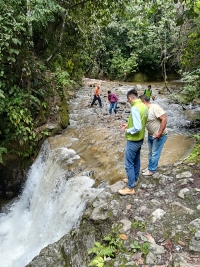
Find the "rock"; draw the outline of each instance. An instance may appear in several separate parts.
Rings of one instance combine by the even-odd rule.
[[[182,205],[178,202],[172,202],[171,205],[172,206],[181,208],[179,209],[182,210],[184,213],[192,215],[194,212],[194,211]]]
[[[179,197],[183,199],[184,199],[186,192],[187,194],[190,190],[187,188],[185,188],[181,190],[180,191],[178,194]]]
[[[105,220],[110,216],[109,213],[109,206],[105,203],[95,208],[94,209],[90,217],[91,220]]]
[[[157,220],[161,219],[166,212],[165,211],[161,209],[158,209],[156,210],[151,214],[152,218],[152,222],[156,222]]]
[[[123,224],[122,228],[120,228],[119,232],[122,233],[124,233],[131,229],[131,223],[132,225],[131,221],[125,219],[118,221]]]
[[[194,236],[191,240],[189,246],[189,248],[191,251],[200,252],[200,230],[198,230],[194,235]]]
[[[157,261],[157,255],[159,260],[160,259],[161,259],[160,255],[164,253],[165,253],[165,251],[164,247],[153,243],[151,243],[149,250],[149,252],[146,257],[146,263],[149,264],[155,264]]]
[[[117,182],[110,187],[112,192],[114,193],[119,192],[117,191],[123,188],[125,183],[122,181],[118,181],[120,182]]]
[[[190,222],[190,225],[192,225],[199,230],[200,230],[200,218],[198,218]]]
[[[183,178],[188,178],[192,177],[192,176],[191,172],[187,171],[176,175],[177,180],[178,179]]]

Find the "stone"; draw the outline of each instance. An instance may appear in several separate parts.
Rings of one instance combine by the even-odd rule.
[[[192,215],[194,212],[194,211],[182,205],[178,202],[172,202],[171,205],[172,206],[181,208],[179,209],[182,210],[184,213]]]
[[[131,224],[132,224],[130,220],[124,219],[120,220],[119,222],[123,224],[122,228],[118,231],[121,233],[124,233],[129,230],[131,229]]]
[[[117,182],[110,187],[110,188],[113,193],[117,193],[118,191],[119,190],[123,188],[124,186],[124,182],[123,181],[119,181]]]
[[[188,171],[181,173],[176,175],[177,180],[178,179],[183,178],[188,178],[192,177],[192,173]]]
[[[105,220],[110,216],[109,213],[109,208],[107,204],[106,203],[104,204],[97,206],[99,207],[94,208],[94,209],[90,217],[91,220]]]
[[[191,240],[189,246],[189,248],[191,251],[200,252],[200,230],[198,230],[194,235],[194,236]]]
[[[164,210],[160,209],[157,209],[151,214],[152,218],[152,222],[156,222],[157,220],[161,219],[166,212]]]
[[[188,188],[184,188],[183,190],[182,188],[178,194],[179,197],[183,199],[185,198],[185,194],[189,192],[190,190]]]
[[[198,218],[190,222],[190,225],[192,225],[199,230],[200,230],[200,218]]]

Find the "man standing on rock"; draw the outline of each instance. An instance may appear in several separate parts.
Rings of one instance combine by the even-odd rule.
[[[93,100],[91,106],[92,107],[96,101],[97,99],[99,103],[99,105],[102,109],[102,105],[100,95],[100,86],[99,85],[97,86],[96,87],[94,91],[94,95]]]
[[[128,186],[123,189],[118,191],[120,195],[131,195],[135,193],[134,188],[136,182],[138,181],[140,169],[140,152],[144,137],[145,133],[145,127],[148,115],[148,108],[142,102],[138,97],[137,90],[133,89],[127,92],[127,100],[131,106],[131,112],[128,119],[128,123],[122,125],[120,131],[125,131],[125,136],[127,140],[126,144],[125,155],[125,168],[127,175],[128,179],[124,179]]]
[[[148,161],[149,159],[148,167],[142,171],[142,175],[147,176],[151,176],[156,172],[158,164],[159,159],[164,145],[167,139],[167,131],[166,127],[167,123],[167,118],[165,112],[159,105],[151,103],[149,98],[144,95],[143,94],[140,98],[144,104],[148,107],[149,111],[148,116],[146,127],[148,132],[148,138],[149,154]]]

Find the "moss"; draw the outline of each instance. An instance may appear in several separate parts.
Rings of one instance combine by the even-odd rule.
[[[145,74],[141,73],[138,73],[134,74],[134,75],[132,79],[133,82],[146,82],[147,80],[147,76]]]
[[[199,165],[200,165],[200,144],[198,143],[197,143],[192,150],[191,154],[190,155],[186,160],[186,163],[191,163],[191,162],[196,164]]]
[[[61,252],[65,262],[65,267],[72,267],[71,262],[70,256],[66,254],[64,249],[62,246],[61,251]]]
[[[69,125],[69,121],[68,106],[65,98],[63,98],[60,103],[59,112],[60,117],[60,121],[62,129],[64,129]]]

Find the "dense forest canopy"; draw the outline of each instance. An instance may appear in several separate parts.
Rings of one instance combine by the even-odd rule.
[[[190,81],[190,85],[185,88],[183,93],[188,96],[190,101],[194,98],[199,96],[200,58],[200,1],[190,0],[186,1],[158,0],[145,1],[139,0],[107,0],[103,1],[95,0],[73,0],[69,1],[57,0],[0,0],[0,85],[0,159],[1,163],[3,153],[12,152],[20,154],[26,158],[37,152],[36,144],[49,133],[45,131],[36,131],[35,129],[46,122],[49,114],[49,99],[57,92],[61,100],[65,99],[68,88],[73,86],[78,88],[84,75],[94,78],[104,78],[118,80],[132,81],[135,73],[142,73],[147,82],[150,78],[168,80],[173,73]],[[23,149],[19,150],[18,145]]]

